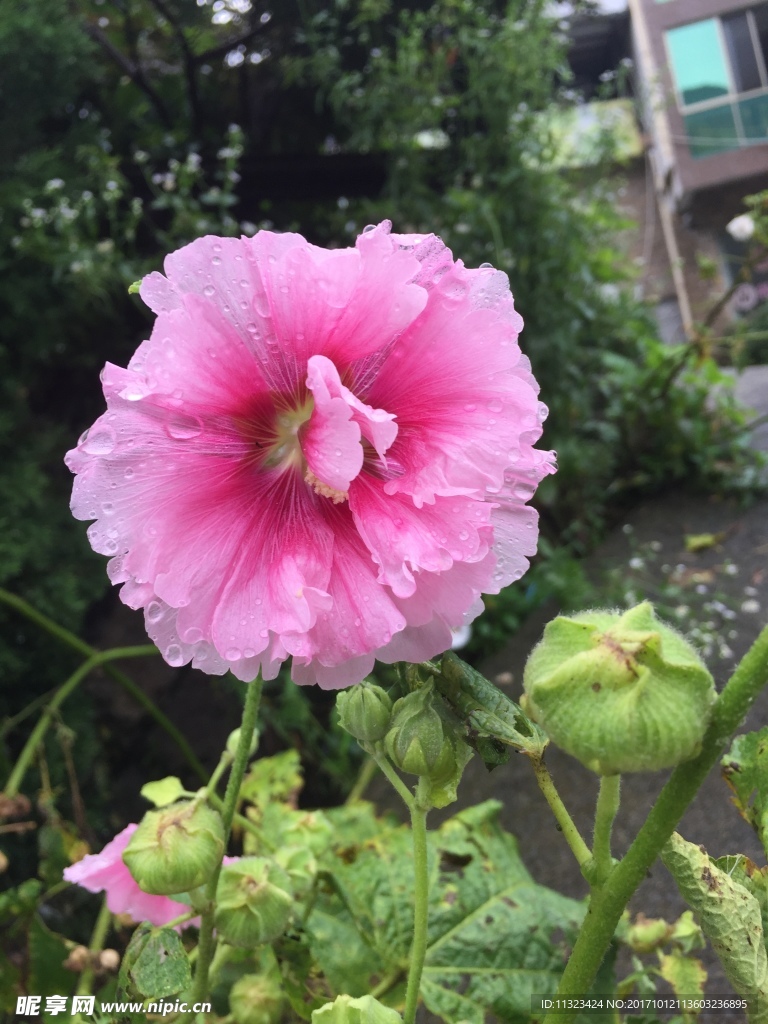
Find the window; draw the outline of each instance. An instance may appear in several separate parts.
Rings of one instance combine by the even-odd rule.
[[[754,8],[681,26],[665,33],[672,73],[690,150],[695,159],[768,141],[768,3]]]

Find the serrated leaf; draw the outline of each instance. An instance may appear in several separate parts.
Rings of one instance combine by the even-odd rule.
[[[582,903],[566,898],[534,882],[520,860],[516,839],[503,831],[498,822],[500,803],[490,801],[457,814],[428,836],[430,891],[428,945],[421,991],[427,1007],[448,1022],[480,1024],[488,1012],[505,1024],[514,1024],[530,1019],[530,998],[534,991],[555,991],[585,909]],[[313,951],[335,986],[344,978],[344,991],[354,994],[345,973],[351,943],[357,948],[354,983],[358,990],[368,991],[383,978],[406,966],[411,946],[414,880],[410,830],[382,823],[380,834],[356,845],[339,847],[323,861],[334,885],[318,897],[317,910],[307,922]],[[329,917],[341,923],[328,924]]]
[[[669,983],[675,994],[681,997],[700,996],[704,995],[704,985],[707,979],[707,972],[702,963],[698,959],[684,955],[679,950],[675,950],[670,953],[661,955],[659,969],[662,978]]]
[[[534,723],[530,721],[519,706],[512,701],[487,679],[451,652],[447,652],[442,658],[439,672],[435,677],[435,686],[457,716],[466,723],[470,731],[470,742],[473,733],[479,737],[487,737],[536,757],[541,757],[549,741],[545,733]]]
[[[147,783],[141,788],[140,793],[146,800],[158,807],[163,807],[173,803],[180,799],[184,793],[185,789],[180,779],[174,776],[169,776],[159,780]]]
[[[272,802],[293,802],[303,785],[300,756],[296,750],[290,749],[274,756],[261,758],[253,763],[243,781],[241,788],[242,798],[262,808]]]
[[[752,1024],[766,1024],[768,1020],[768,961],[764,941],[760,905],[755,897],[711,860],[702,848],[686,841],[675,832],[662,850],[662,860],[673,876],[682,896],[697,915],[703,931],[710,941],[723,966],[726,975],[737,994],[756,1002],[748,1016]]]
[[[756,831],[766,852],[768,853],[768,725],[758,732],[753,732],[737,737],[728,753],[721,761],[723,775],[732,791],[734,803],[742,816]]]
[[[186,952],[178,934],[172,928],[163,928],[158,931],[154,931],[149,935],[133,965],[130,969],[130,976],[139,992],[146,998],[158,999],[177,994],[187,987],[191,982],[191,971]]]

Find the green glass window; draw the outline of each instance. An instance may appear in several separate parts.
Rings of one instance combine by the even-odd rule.
[[[726,63],[721,44],[717,19],[708,19],[671,30],[666,34],[675,82],[684,105],[689,105],[727,95],[730,88],[730,83]]]
[[[733,111],[729,103],[687,115],[683,119],[691,153],[694,158],[700,158],[738,148],[739,144]]]
[[[739,103],[739,109],[745,139],[764,142],[768,140],[768,93],[763,95],[744,100]]]

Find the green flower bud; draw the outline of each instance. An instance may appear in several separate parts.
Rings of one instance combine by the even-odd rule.
[[[435,707],[432,682],[396,701],[393,710],[391,727],[386,736],[385,745],[387,754],[396,766],[407,773],[419,776],[441,777],[450,772],[453,754],[450,737],[445,734],[443,720]]]
[[[392,707],[392,702],[388,694],[380,687],[364,681],[357,685],[339,693],[337,697],[337,710],[341,727],[361,742],[375,742],[384,738],[390,726]]]
[[[334,1002],[326,1004],[313,1012],[311,1020],[313,1024],[402,1024],[402,1017],[396,1010],[387,1007],[370,995],[354,998],[348,995],[339,995]]]
[[[224,829],[219,813],[203,802],[195,800],[180,802],[146,813],[123,853],[123,859],[135,881],[144,892],[157,895],[171,895],[189,891],[205,883],[212,875],[221,861],[224,850]]]
[[[253,856],[240,859],[222,868],[217,890],[215,920],[215,926],[225,940],[235,946],[251,947],[270,942],[282,935],[289,923],[293,907],[292,887],[288,874],[273,860]]]
[[[658,620],[649,601],[625,612],[593,611],[557,618],[547,625],[542,640],[530,655],[524,673],[523,710],[540,724],[555,743],[600,775],[664,769],[694,757],[700,749],[715,697],[713,678],[691,645],[676,631]]]
[[[229,996],[230,1010],[237,1024],[277,1024],[281,1019],[284,1006],[284,996],[278,981],[268,976],[251,974],[240,977],[231,988]]]

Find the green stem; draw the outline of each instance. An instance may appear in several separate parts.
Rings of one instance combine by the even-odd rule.
[[[260,675],[247,688],[239,739],[228,781],[221,813],[224,828],[225,850],[229,838],[236,809],[240,789],[250,754],[253,736],[255,731],[263,683]],[[215,898],[221,867],[221,862],[206,886],[206,908],[202,915],[198,948],[198,955],[191,1000],[193,1004],[205,1001],[208,994],[209,969],[216,949],[216,943],[213,932],[214,924]],[[194,1015],[190,1010],[187,1019]]]
[[[104,671],[130,694],[169,736],[176,745],[200,780],[204,782],[208,780],[208,774],[187,741],[175,726],[134,681],[113,666],[107,664]],[[10,606],[66,645],[89,658],[99,652],[92,647],[75,634],[54,622],[23,599],[0,587],[0,602]]]
[[[103,950],[111,922],[112,916],[105,899],[102,905],[89,942],[89,953],[96,954]],[[90,962],[83,971],[76,989],[76,995],[90,995],[94,973],[93,966]]]
[[[222,755],[206,787],[206,799],[210,800],[212,796],[216,794],[216,790],[219,782],[223,774],[232,763],[232,755],[226,750]]]
[[[578,830],[557,791],[552,778],[542,758],[531,756],[530,760],[533,767],[537,782],[554,815],[558,825],[576,860],[580,867],[589,862],[592,856],[591,852]]]
[[[375,752],[372,752],[375,762],[405,803],[409,810],[412,808],[414,801],[413,795],[391,766],[384,755],[380,756]]]
[[[404,1016],[404,1024],[414,1024],[418,1005],[421,978],[427,950],[429,889],[427,835],[426,820],[429,806],[425,798],[427,786],[424,779],[420,779],[415,800],[412,800],[410,808],[412,831],[414,870],[414,933],[410,957]]]
[[[84,662],[61,686],[45,709],[28,739],[7,781],[4,790],[6,796],[12,797],[17,795],[26,772],[53,718],[61,705],[92,670],[100,665],[116,659],[151,656],[157,653],[157,649],[152,645],[119,648],[95,653]]]
[[[613,870],[601,889],[592,896],[585,921],[561,980],[557,994],[559,998],[574,997],[589,991],[627,903],[654,862],[707,775],[722,754],[729,739],[742,722],[758,694],[768,681],[768,627],[765,627],[738,666],[715,703],[710,724],[706,732],[699,756],[675,768],[641,829],[625,856]],[[557,1024],[568,1024],[575,1017],[575,1013],[557,1014]]]
[[[345,801],[345,805],[350,805],[363,799],[366,791],[376,774],[378,766],[374,758],[368,756],[365,760],[361,768],[357,778]]]
[[[614,820],[618,810],[620,801],[620,788],[621,776],[617,774],[601,777],[595,817],[593,849],[594,873],[594,885],[598,887],[602,885],[610,873],[613,865],[611,849],[611,836]]]

